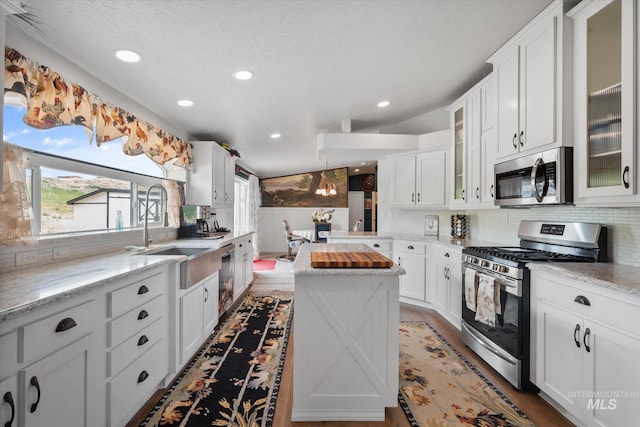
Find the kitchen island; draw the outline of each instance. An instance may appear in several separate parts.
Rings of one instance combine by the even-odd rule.
[[[292,421],[384,421],[386,407],[397,406],[399,363],[398,335],[399,331],[399,276],[405,273],[403,268],[395,264],[388,268],[313,268],[311,260],[313,252],[355,252],[377,254],[374,250],[363,244],[306,244],[301,246],[293,268],[295,280],[294,342],[293,400]]]

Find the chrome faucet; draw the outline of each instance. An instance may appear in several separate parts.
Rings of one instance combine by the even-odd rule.
[[[148,189],[146,193],[145,211],[144,220],[143,239],[143,243],[144,247],[148,247],[150,242],[153,241],[149,237],[148,225],[149,203],[149,196],[153,188],[157,188],[161,189],[164,193],[165,199],[168,199],[168,195],[166,189],[160,184],[152,184]],[[163,216],[164,219],[163,224],[166,228],[168,225],[168,218],[166,206],[165,202],[165,210]]]

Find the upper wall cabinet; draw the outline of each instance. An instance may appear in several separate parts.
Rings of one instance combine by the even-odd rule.
[[[609,206],[640,203],[637,169],[640,162],[636,139],[637,111],[635,106],[637,91],[637,79],[638,41],[636,34],[638,18],[638,2],[629,0],[591,1],[585,0],[567,14],[574,20],[574,52],[575,68],[574,91],[574,130],[575,138],[574,159],[576,178],[577,203],[605,204]]]
[[[203,142],[199,141],[193,143],[192,153],[195,163],[194,172],[189,174],[186,192],[188,204],[207,205],[216,208],[232,207],[234,202],[235,161],[226,150],[214,142]]]
[[[493,170],[496,148],[497,99],[496,79],[493,73],[480,82],[458,100],[449,107],[451,127],[454,131],[452,145],[451,167],[449,176],[451,192],[450,197],[450,206],[454,208],[464,206],[468,208],[494,207]]]
[[[533,20],[521,31],[495,53],[488,61],[493,64],[497,80],[498,100],[498,113],[497,158],[515,157],[521,153],[550,148],[552,146],[571,145],[571,86],[570,82],[572,61],[571,52],[571,21],[563,15],[563,1],[556,0]]]

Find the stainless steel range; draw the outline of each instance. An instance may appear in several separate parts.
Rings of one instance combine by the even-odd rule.
[[[470,247],[463,249],[462,262],[463,283],[462,322],[462,336],[465,344],[481,357],[518,389],[534,388],[529,381],[529,340],[530,312],[529,271],[526,267],[527,262],[592,262],[605,261],[607,257],[607,229],[599,224],[522,221],[518,231],[520,247]]]

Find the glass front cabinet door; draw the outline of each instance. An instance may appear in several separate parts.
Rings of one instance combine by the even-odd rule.
[[[635,136],[636,112],[635,108],[636,88],[635,62],[637,58],[635,26],[637,19],[637,2],[626,0],[598,1],[582,2],[568,13],[574,21],[574,132],[577,202],[628,201],[637,197],[638,188],[636,174],[638,165]]]
[[[452,196],[449,203],[453,206],[466,203],[465,184],[465,173],[466,163],[465,148],[467,141],[467,128],[466,123],[467,119],[466,108],[466,100],[463,100],[451,106],[449,110],[450,114],[451,127],[453,130],[453,149],[451,173],[452,173],[452,188],[451,186]]]

